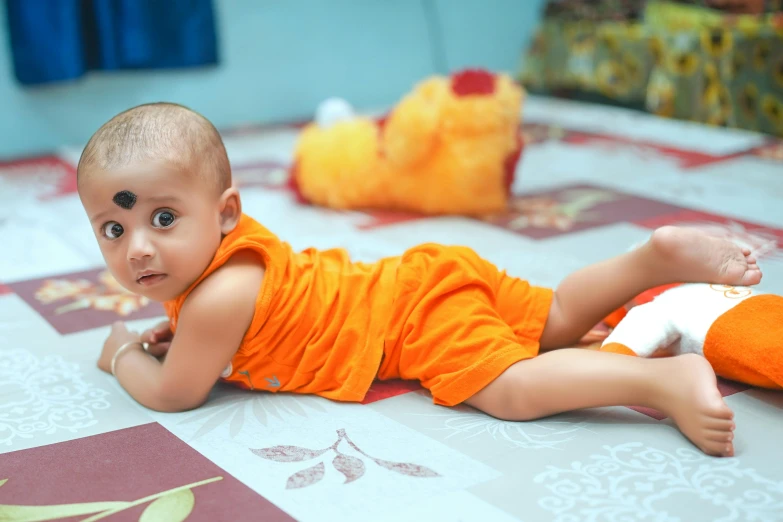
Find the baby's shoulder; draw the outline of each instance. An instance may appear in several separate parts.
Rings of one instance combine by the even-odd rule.
[[[214,318],[216,314],[225,315],[237,314],[242,315],[249,309],[254,309],[257,296],[262,284],[265,273],[264,265],[259,262],[258,256],[249,252],[239,252],[231,257],[225,264],[218,268],[203,280],[189,295],[183,306],[183,313],[189,310],[198,315],[208,318]]]

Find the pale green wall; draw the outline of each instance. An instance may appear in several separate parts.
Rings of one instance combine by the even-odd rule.
[[[527,46],[544,1],[538,0],[215,0],[221,41],[221,66],[211,69],[171,72],[93,73],[78,82],[30,89],[18,85],[12,73],[4,6],[0,11],[0,158],[44,152],[61,145],[83,143],[98,126],[114,114],[141,102],[165,100],[189,105],[223,127],[245,122],[271,122],[309,117],[319,101],[331,95],[344,96],[359,108],[387,107],[424,75],[471,65],[510,71],[516,70],[523,48]]]

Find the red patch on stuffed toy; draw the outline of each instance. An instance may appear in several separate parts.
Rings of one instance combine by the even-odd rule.
[[[305,197],[301,191],[298,182],[297,177],[298,167],[299,169],[298,161],[294,161],[292,165],[289,170],[289,177],[287,183],[288,188],[294,195],[296,202],[302,204],[308,204],[310,203]]]
[[[376,124],[378,125],[379,131],[382,134],[384,130],[390,116],[388,113],[376,118]]]
[[[628,312],[627,308],[620,308],[609,314],[603,321],[602,324],[610,328],[615,328],[619,324],[622,319],[624,319]]]
[[[467,96],[474,95],[478,96],[491,95],[495,92],[495,75],[483,70],[470,69],[454,74],[451,79],[451,89],[456,96]]]
[[[632,302],[633,307],[651,302],[654,298],[666,291],[670,289],[675,287],[680,286],[680,283],[674,283],[655,287],[639,294]]]
[[[378,126],[379,134],[379,143],[382,143],[383,139],[383,134],[387,123],[391,114],[388,113],[376,118],[376,125]],[[379,146],[377,154],[380,158],[385,158],[385,150]]]
[[[516,138],[516,147],[506,158],[504,164],[504,183],[507,196],[511,196],[511,190],[515,178],[516,168],[521,156],[523,148],[523,142],[520,131],[518,132]]]

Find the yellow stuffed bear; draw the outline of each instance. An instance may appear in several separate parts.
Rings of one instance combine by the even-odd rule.
[[[521,153],[520,120],[524,91],[507,75],[467,69],[448,77],[433,77],[421,83],[398,104],[388,116],[379,120],[354,115],[350,106],[344,100],[330,99],[320,107],[315,122],[304,128],[296,147],[290,180],[303,200],[322,206],[338,209],[367,209],[408,211],[426,214],[480,215],[505,211],[516,166]]]

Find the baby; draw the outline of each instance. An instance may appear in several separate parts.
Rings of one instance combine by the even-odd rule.
[[[173,412],[201,406],[219,378],[250,390],[312,394],[340,401],[361,401],[375,379],[418,379],[431,393],[436,404],[448,406],[464,403],[498,418],[513,421],[531,420],[574,409],[618,405],[651,407],[666,413],[695,445],[710,455],[733,456],[733,415],[718,392],[715,374],[707,361],[693,354],[663,359],[645,359],[572,348],[597,322],[648,288],[675,282],[706,282],[730,285],[756,285],[762,275],[749,251],[692,230],[667,227],[656,230],[646,244],[630,252],[584,268],[566,277],[556,290],[533,286],[496,268],[468,248],[425,244],[374,263],[353,263],[342,249],[296,251],[243,212],[220,135],[206,118],[178,104],[158,103],[139,106],[117,115],[98,130],[84,149],[78,168],[78,192],[110,272],[126,289],[163,303],[170,320],[140,335],[116,323],[105,343],[97,366],[113,374],[133,398],[150,409]]]

